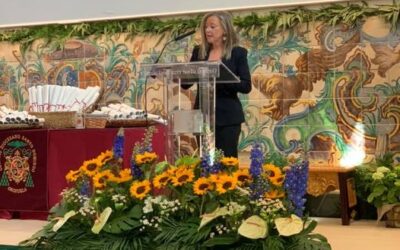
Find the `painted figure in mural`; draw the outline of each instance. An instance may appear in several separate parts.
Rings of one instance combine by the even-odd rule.
[[[238,143],[241,130],[241,123],[244,122],[244,114],[243,109],[237,94],[242,93],[248,94],[251,90],[251,78],[247,58],[247,50],[238,45],[238,38],[233,26],[232,17],[228,12],[213,12],[205,15],[202,20],[200,28],[202,41],[200,45],[195,47],[192,53],[191,61],[220,61],[226,65],[230,70],[240,78],[240,83],[231,83],[217,84],[216,91],[216,133],[215,137],[216,143],[216,148],[220,149],[224,152],[225,156],[230,156],[237,157],[238,153]],[[199,97],[197,94],[194,108],[199,108]],[[192,85],[183,85],[183,88],[188,88]]]

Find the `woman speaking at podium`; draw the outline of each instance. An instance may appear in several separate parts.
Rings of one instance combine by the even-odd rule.
[[[231,83],[217,84],[216,88],[215,135],[216,148],[221,149],[225,156],[238,157],[238,143],[241,130],[241,123],[244,122],[244,112],[237,94],[240,93],[248,94],[251,90],[251,79],[247,59],[247,49],[238,46],[238,38],[233,26],[232,17],[228,12],[212,12],[206,14],[203,18],[201,24],[201,44],[193,49],[192,55],[190,61],[220,61],[226,65],[232,72],[240,78],[240,83]],[[197,94],[194,108],[199,108],[199,95]],[[181,85],[186,89],[192,85]]]

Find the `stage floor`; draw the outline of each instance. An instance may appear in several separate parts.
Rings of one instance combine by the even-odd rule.
[[[377,224],[376,221],[368,220],[352,221],[350,226],[342,226],[340,218],[315,218],[319,223],[315,231],[327,237],[331,245],[333,250],[370,250],[380,249],[385,250],[395,250],[399,249],[400,241],[400,228],[386,228],[383,222]],[[33,220],[8,220],[0,219],[0,245],[16,245],[21,241],[29,237],[43,226],[47,221]]]

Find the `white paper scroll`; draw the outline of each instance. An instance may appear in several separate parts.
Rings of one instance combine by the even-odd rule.
[[[67,111],[73,111],[82,112],[96,101],[99,96],[100,91],[100,87],[97,86],[93,87],[92,86],[85,89],[81,89],[77,87],[66,86],[52,85],[39,85],[28,88],[29,98],[29,110],[33,112],[44,112]]]

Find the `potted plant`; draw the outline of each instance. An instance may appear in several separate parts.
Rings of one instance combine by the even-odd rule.
[[[389,227],[400,227],[400,165],[394,167],[393,154],[387,153],[380,158],[376,158],[376,162],[359,166],[356,172],[356,185],[357,195],[362,199],[373,205],[377,209],[378,215],[378,220],[382,219],[385,214],[386,216],[386,225]]]

